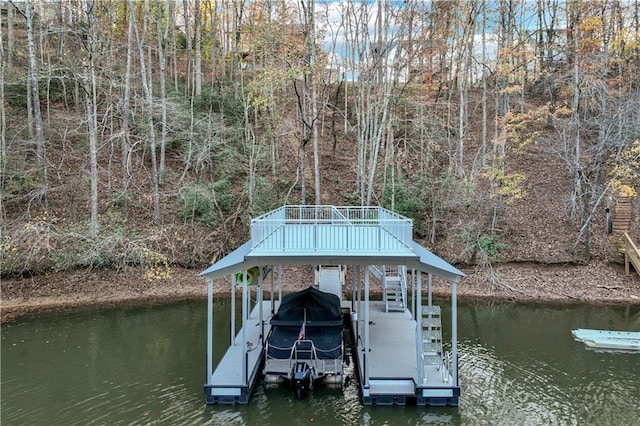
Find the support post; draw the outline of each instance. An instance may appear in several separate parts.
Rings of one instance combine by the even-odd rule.
[[[208,280],[208,300],[207,304],[208,308],[207,321],[207,363],[206,367],[207,371],[206,383],[207,385],[211,384],[211,381],[213,369],[213,303],[213,280]]]
[[[280,303],[282,300],[282,280],[283,270],[282,265],[278,265],[278,299]]]
[[[236,279],[235,274],[231,274],[231,314],[230,337],[230,346],[235,346],[236,345],[235,341],[235,337],[236,321],[235,322],[236,314]]]
[[[457,279],[452,280],[451,301],[451,308],[452,316],[451,320],[452,328],[452,370],[453,385],[458,387],[458,361],[457,338]]]
[[[258,318],[260,325],[261,329],[260,336],[260,340],[263,346],[265,342],[264,329],[264,324],[263,317],[264,319],[263,308],[263,268],[259,265],[259,272],[258,287],[256,290],[256,303],[259,303],[259,318]]]
[[[242,325],[241,323],[242,331],[242,375],[243,385],[247,386],[248,384],[247,369],[248,371],[247,360],[247,331],[248,323],[247,319],[249,314],[248,312],[249,294],[248,295],[249,286],[246,284],[248,279],[246,270],[244,270],[243,275],[243,280],[245,284],[242,287]]]
[[[369,369],[369,353],[370,347],[369,334],[370,310],[369,301],[370,271],[370,265],[366,265],[364,273],[365,273],[364,282],[365,282],[364,295],[365,299],[364,314],[364,352],[363,356],[364,370],[364,387],[369,389],[369,376],[370,378]]]
[[[275,298],[274,281],[274,269],[272,264],[270,268],[271,287],[270,291],[271,311],[271,315],[275,315],[275,301],[274,296]]]
[[[424,363],[422,351],[422,343],[423,339],[422,330],[422,324],[421,320],[422,316],[422,282],[421,280],[422,272],[418,270],[416,277],[416,340],[417,364],[418,376],[424,384],[428,380],[424,374]]]
[[[356,282],[359,276],[359,266],[354,264],[353,269],[352,277],[351,296],[351,311],[355,313],[355,303],[356,299],[355,296],[356,286]]]
[[[413,317],[414,320],[418,321],[418,317],[416,301],[416,284],[415,286],[416,273],[415,268],[412,268],[411,273],[411,294],[412,292],[411,301],[411,306]]]

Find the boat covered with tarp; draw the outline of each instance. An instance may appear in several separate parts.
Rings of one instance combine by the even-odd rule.
[[[298,397],[303,397],[313,386],[315,382],[321,379],[328,383],[342,383],[344,349],[343,338],[344,325],[339,297],[334,294],[323,292],[314,287],[310,287],[284,296],[276,314],[270,320],[271,329],[267,338],[265,363],[263,371],[266,383],[280,383],[288,380]]]

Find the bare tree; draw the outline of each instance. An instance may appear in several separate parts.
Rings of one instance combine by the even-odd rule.
[[[302,126],[300,175],[304,177],[305,164],[304,155],[307,143],[312,140],[314,167],[314,181],[315,203],[321,205],[320,178],[320,158],[318,140],[318,100],[316,82],[316,62],[315,15],[315,1],[300,0],[301,20],[303,24],[304,43],[303,84],[300,92],[294,79]],[[305,199],[304,188],[303,186],[302,201],[304,205]]]
[[[160,224],[161,219],[159,198],[160,200],[157,163],[155,129],[154,116],[154,102],[151,90],[149,78],[147,72],[144,51],[144,36],[147,30],[147,21],[143,16],[143,36],[140,36],[137,26],[135,24],[136,20],[134,12],[135,6],[134,0],[129,0],[130,12],[130,18],[134,23],[134,31],[139,52],[140,74],[147,108],[146,117],[148,128],[148,132],[147,136],[149,140],[151,163],[151,182],[153,213],[153,223]]]
[[[7,5],[6,9],[7,13],[7,47],[6,52],[2,55],[6,55],[6,66],[9,70],[12,67],[14,50],[14,27],[15,7],[11,1]]]
[[[195,96],[200,96],[202,93],[202,79],[203,81],[202,72],[202,13],[200,0],[194,0],[194,21],[195,43],[194,78],[194,92]]]
[[[5,190],[6,167],[7,157],[6,134],[7,127],[6,123],[5,104],[5,92],[4,88],[5,84],[4,78],[5,70],[7,63],[7,58],[4,46],[3,26],[0,26],[0,222],[3,222],[0,226],[0,233],[4,234],[4,224],[6,223],[5,200]]]
[[[122,201],[122,206],[125,217],[128,215],[128,189],[131,178],[130,162],[131,148],[129,121],[130,112],[131,90],[131,77],[133,64],[134,44],[134,25],[135,21],[132,19],[128,19],[127,42],[127,56],[124,80],[124,90],[122,99],[120,132],[122,187],[120,196]]]
[[[36,155],[42,186],[41,196],[44,202],[45,209],[48,209],[48,191],[49,185],[48,180],[48,168],[41,110],[40,105],[41,100],[38,85],[39,66],[35,44],[35,12],[33,0],[27,0],[25,14],[27,29],[27,36],[29,67],[30,97],[35,129],[36,147]]]
[[[170,9],[165,7],[163,15],[163,9],[161,5],[160,0],[156,0],[156,19],[157,43],[157,48],[159,67],[160,93],[160,101],[162,112],[162,116],[161,123],[162,127],[160,145],[159,179],[160,183],[164,180],[165,170],[165,165],[166,147],[168,131],[167,114],[166,85],[166,52],[165,48],[167,43],[168,35],[168,28],[173,24],[173,16],[169,15]],[[164,6],[168,6],[167,1]]]
[[[188,98],[192,96],[192,83],[191,76],[193,69],[192,35],[191,32],[191,18],[189,8],[189,0],[183,0],[183,12],[184,26],[186,45],[186,65],[185,88],[185,94]]]
[[[91,191],[90,192],[90,216],[89,233],[93,236],[97,235],[99,231],[98,210],[98,171],[97,152],[98,148],[97,95],[97,85],[95,67],[95,57],[97,53],[94,1],[83,3],[86,20],[85,32],[81,35],[83,39],[87,55],[84,65],[83,85],[87,119],[87,126],[89,138],[89,154]]]

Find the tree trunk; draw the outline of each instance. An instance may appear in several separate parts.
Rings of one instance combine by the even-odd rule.
[[[86,32],[86,39],[87,58],[84,73],[84,93],[87,118],[87,126],[89,138],[89,154],[91,191],[90,192],[90,217],[89,232],[91,236],[96,236],[99,232],[98,209],[98,166],[97,162],[98,136],[97,113],[97,96],[95,68],[95,58],[94,56],[96,48],[94,22],[95,16],[92,4],[86,4],[87,11]]]
[[[42,118],[40,104],[40,98],[38,84],[38,65],[35,44],[34,26],[35,14],[34,5],[32,0],[26,2],[26,13],[27,35],[29,66],[29,76],[31,99],[36,141],[36,153],[38,168],[42,185],[42,191],[41,196],[46,210],[48,210],[48,170]]]
[[[194,66],[195,70],[194,74],[195,92],[195,96],[199,97],[202,93],[202,39],[201,10],[200,0],[195,0],[194,8],[195,8],[194,14],[195,28],[195,62]]]
[[[160,185],[163,181],[165,176],[165,166],[166,144],[168,131],[167,114],[166,89],[166,52],[165,48],[167,40],[167,35],[168,27],[173,23],[173,17],[168,15],[164,16],[166,20],[164,31],[163,32],[163,15],[160,0],[156,0],[157,18],[156,23],[158,51],[160,90],[160,100],[162,111],[162,126],[160,146],[159,179]],[[165,9],[165,13],[168,13],[168,9]]]
[[[189,10],[189,0],[183,0],[183,6],[184,22],[186,45],[186,64],[185,87],[185,95],[190,98],[192,95],[191,91],[192,87],[192,68],[193,64],[192,55],[191,24]]]
[[[15,11],[12,3],[7,4],[7,39],[6,62],[6,68],[11,70],[12,66],[14,47],[14,22]]]
[[[150,86],[151,82],[148,79],[144,49],[144,40],[140,36],[137,26],[134,23],[134,28],[139,54],[141,80],[145,96],[145,100],[147,104],[147,113],[148,137],[150,146],[151,166],[151,175],[153,214],[153,221],[156,225],[160,224],[161,218],[160,214],[158,173],[157,168],[156,149],[155,128],[153,116],[153,108],[154,104]],[[131,19],[135,22],[135,17],[133,13],[134,7],[134,0],[129,0],[131,12]],[[146,32],[147,26],[146,20],[143,16],[143,31]]]
[[[4,44],[3,27],[0,25],[0,224],[0,233],[4,236],[4,224],[6,224],[5,201],[4,202],[5,192],[6,165],[7,159],[6,134],[7,129],[6,122],[4,94],[4,76],[7,59],[5,55]]]
[[[124,86],[124,90],[121,115],[121,162],[122,184],[121,192],[122,208],[125,219],[128,215],[128,187],[131,179],[130,162],[131,147],[130,138],[129,120],[130,110],[131,86],[131,77],[134,47],[134,20],[129,18],[127,46],[127,57]]]

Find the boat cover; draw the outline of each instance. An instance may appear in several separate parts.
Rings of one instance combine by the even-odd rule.
[[[311,340],[315,346],[317,358],[326,359],[339,359],[342,355],[342,319],[339,299],[336,295],[323,292],[313,287],[301,291],[285,295],[278,311],[271,320],[271,332],[268,340],[269,344],[268,357],[280,359],[290,359],[292,349],[296,342],[303,324],[305,329],[304,340]],[[302,342],[298,347],[298,358],[305,359],[310,357],[304,351],[310,344]]]

